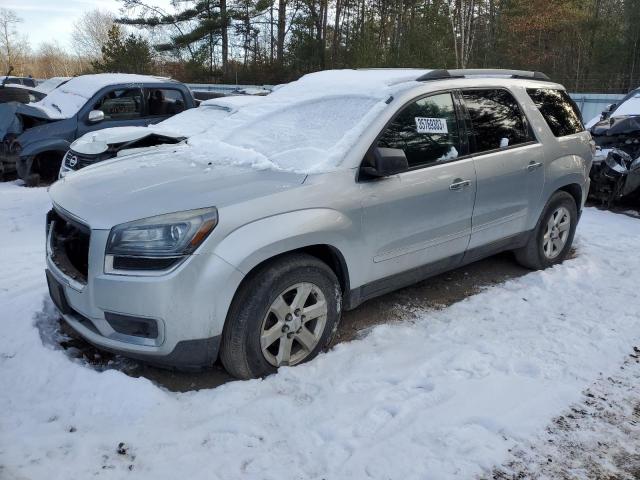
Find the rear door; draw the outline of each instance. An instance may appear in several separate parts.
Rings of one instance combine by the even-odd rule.
[[[451,92],[443,92],[420,98],[403,107],[395,117],[380,134],[376,147],[403,149],[409,164],[410,170],[394,176],[362,182],[364,235],[371,258],[368,279],[375,280],[427,266],[436,270],[453,266],[460,261],[469,241],[476,181],[472,157],[467,155],[466,137],[461,131],[459,108]],[[417,272],[418,279],[425,272]]]
[[[500,88],[462,90],[461,94],[471,126],[471,136],[470,141],[477,178],[476,198],[472,222],[472,231],[469,250],[511,238],[527,230],[530,216],[539,202],[544,184],[544,148],[536,139],[519,103],[509,90]]]

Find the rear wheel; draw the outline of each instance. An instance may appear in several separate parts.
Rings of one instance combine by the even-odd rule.
[[[558,191],[551,197],[544,210],[530,239],[525,247],[515,251],[516,258],[523,266],[533,269],[543,269],[565,260],[570,251],[575,233],[578,219],[576,202],[571,195],[563,191]]]
[[[304,254],[295,254],[277,259],[259,268],[241,287],[232,304],[223,334],[220,357],[227,371],[238,378],[256,378],[273,373],[281,366],[293,366],[311,360],[328,345],[339,321],[341,296],[338,280],[330,268],[315,257]]]

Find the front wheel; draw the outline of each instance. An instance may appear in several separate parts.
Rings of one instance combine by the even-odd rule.
[[[525,247],[515,251],[516,257],[519,263],[528,268],[537,270],[547,268],[555,264],[563,262],[569,254],[573,241],[578,219],[576,202],[571,195],[563,191],[558,191],[551,198],[545,207],[533,233]]]
[[[281,366],[293,366],[310,360],[328,345],[339,321],[341,296],[338,280],[330,268],[315,257],[304,254],[296,254],[276,259],[259,268],[241,287],[233,302],[224,328],[220,355],[223,364],[229,373],[238,378],[252,378],[264,376],[274,372]]]

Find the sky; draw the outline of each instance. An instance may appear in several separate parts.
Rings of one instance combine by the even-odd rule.
[[[64,48],[71,48],[71,36],[74,22],[81,17],[84,12],[96,9],[112,12],[118,14],[123,3],[113,0],[0,0],[0,8],[6,8],[14,11],[24,21],[17,26],[19,32],[26,35],[32,48],[37,49],[41,43],[46,42],[56,41]],[[164,8],[170,8],[170,0],[149,0],[147,3]]]

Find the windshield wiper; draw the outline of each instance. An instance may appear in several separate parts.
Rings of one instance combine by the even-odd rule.
[[[53,103],[51,105],[56,108],[59,112],[60,113],[62,113],[61,109],[60,108],[60,107]]]

